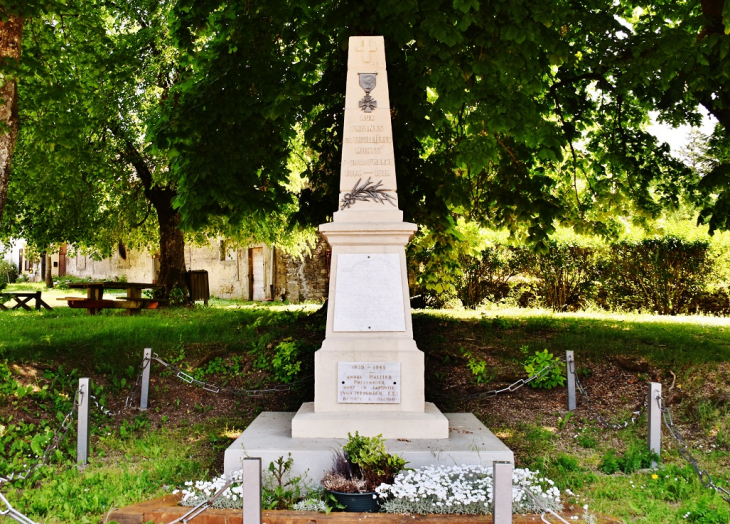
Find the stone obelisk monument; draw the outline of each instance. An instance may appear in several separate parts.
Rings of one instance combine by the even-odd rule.
[[[315,354],[315,398],[313,403],[305,403],[292,420],[292,438],[340,438],[356,431],[368,435],[382,434],[386,438],[423,439],[444,439],[449,437],[449,421],[434,405],[424,401],[424,357],[413,339],[405,253],[405,246],[418,228],[413,224],[404,222],[398,201],[387,75],[383,37],[350,37],[340,185],[339,210],[334,213],[333,222],[321,225],[319,229],[332,247],[331,270],[326,336],[321,349]]]
[[[442,413],[432,404],[424,402],[424,357],[413,339],[405,254],[405,246],[418,228],[403,221],[398,201],[383,37],[351,37],[349,51],[339,208],[332,222],[319,226],[332,248],[326,339],[315,357],[315,401],[303,404],[298,412],[262,412],[225,452],[224,469],[227,476],[240,469],[244,457],[261,457],[264,468],[279,457],[293,457],[292,476],[306,474],[317,481],[332,465],[332,452],[343,444],[349,431],[371,436],[382,434],[387,440],[387,449],[404,457],[412,468],[435,464],[491,464],[494,460],[514,462],[513,453],[471,413]]]

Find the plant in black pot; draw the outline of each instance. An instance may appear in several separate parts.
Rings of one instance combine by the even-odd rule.
[[[345,507],[345,511],[352,512],[377,512],[379,508],[378,500],[374,489],[384,483],[391,484],[397,474],[405,468],[406,461],[397,455],[387,453],[382,435],[371,437],[360,436],[357,431],[354,436],[348,433],[348,441],[341,450],[335,452],[332,468],[325,475],[322,481],[323,486],[336,500],[338,504]]]

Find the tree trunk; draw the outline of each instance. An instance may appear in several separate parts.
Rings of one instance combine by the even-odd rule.
[[[179,288],[188,296],[187,275],[184,256],[184,235],[178,227],[180,220],[180,214],[173,209],[172,205],[173,191],[169,190],[160,190],[151,201],[157,212],[160,236],[160,271],[157,283],[163,286],[165,290],[165,297],[169,297],[170,293],[175,287]]]
[[[0,226],[1,224],[8,191],[10,169],[19,127],[18,110],[18,94],[17,81],[8,77],[3,78],[0,73],[0,97],[2,101],[0,108]],[[0,20],[0,66],[4,67],[13,65],[20,60],[23,19],[17,16],[9,15],[6,21]]]
[[[179,227],[181,216],[172,206],[172,200],[176,195],[176,191],[168,187],[161,187],[154,184],[152,173],[147,163],[132,142],[127,139],[124,154],[134,168],[143,185],[145,198],[150,202],[155,209],[158,219],[160,238],[160,271],[156,282],[164,287],[164,298],[168,298],[175,287],[180,288],[183,292],[185,297],[189,295],[184,255],[184,236]],[[111,130],[116,134],[118,130]]]

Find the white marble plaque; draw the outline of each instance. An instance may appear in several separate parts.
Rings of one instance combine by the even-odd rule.
[[[335,293],[333,330],[340,332],[344,331],[361,332],[392,332],[405,331],[405,318],[400,261],[399,255],[395,253],[379,254],[340,254],[337,260],[336,289]]]
[[[396,404],[400,403],[400,362],[338,362],[338,403]]]

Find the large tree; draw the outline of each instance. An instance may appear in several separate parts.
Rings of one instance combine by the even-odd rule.
[[[17,80],[14,73],[20,59],[23,22],[21,14],[16,10],[12,10],[4,5],[0,7],[0,226],[1,224],[7,196],[11,166],[18,130],[18,93]]]
[[[727,108],[727,34],[724,2],[614,2],[610,0],[490,2],[471,0],[374,1],[368,2],[293,2],[272,7],[272,13],[288,9],[288,21],[277,35],[282,58],[292,66],[283,73],[278,59],[260,71],[279,71],[283,81],[277,93],[302,123],[313,158],[308,174],[309,184],[300,196],[301,219],[314,224],[325,221],[336,206],[342,130],[347,44],[350,35],[385,35],[399,190],[407,217],[444,235],[443,247],[453,241],[455,218],[465,215],[485,225],[508,228],[516,236],[541,247],[557,223],[609,236],[618,234],[626,219],[640,221],[657,216],[664,208],[678,205],[679,195],[707,194],[712,175],[698,188],[696,178],[645,130],[652,109],[670,123],[698,122],[697,106],[702,104],[722,122]],[[262,5],[208,1],[192,5],[184,1],[177,4],[188,16],[179,17],[179,34],[186,34],[189,42],[204,38],[215,44],[206,47],[207,81],[204,86],[189,85],[187,96],[203,107],[215,102],[222,79],[252,74],[255,64],[228,59],[232,48],[248,44],[254,32],[249,12],[268,12]],[[185,221],[196,222],[211,212],[241,213],[247,198],[227,198],[225,211],[178,200]],[[205,178],[205,191],[227,187],[227,175],[212,172]],[[204,151],[195,140],[189,142],[188,154],[194,156]],[[725,214],[709,211],[704,216],[719,225]],[[232,143],[221,135],[215,147],[226,148]],[[291,45],[290,32],[294,31],[300,45]],[[711,200],[717,207],[723,197]]]
[[[120,245],[158,247],[160,258],[159,281],[168,293],[174,286],[185,287],[184,236],[178,225],[180,217],[172,204],[176,191],[176,183],[169,175],[167,151],[150,151],[150,129],[170,102],[169,91],[180,71],[167,29],[169,3],[152,1],[131,3],[95,2],[69,2],[52,13],[30,19],[26,24],[26,49],[20,68],[20,109],[21,131],[9,206],[11,213],[5,232],[41,246],[56,242],[69,242],[106,256]]]
[[[292,141],[303,130],[309,159],[308,186],[299,194],[300,220],[313,225],[325,221],[337,204],[347,45],[350,35],[385,35],[399,189],[406,216],[443,239],[435,244],[444,250],[457,241],[456,219],[463,215],[482,224],[509,229],[515,236],[541,247],[557,223],[609,236],[618,234],[625,221],[652,218],[687,194],[707,207],[702,217],[714,227],[727,227],[728,169],[722,162],[700,181],[645,130],[651,110],[670,123],[698,122],[700,104],[720,121],[715,138],[727,138],[728,92],[728,8],[725,1],[644,2],[530,0],[486,3],[475,0],[379,0],[355,2],[179,0],[173,3],[132,0],[125,4],[85,2],[84,19],[59,18],[26,25],[54,38],[39,53],[53,58],[27,66],[36,98],[26,106],[35,131],[31,142],[44,144],[49,155],[35,164],[18,162],[29,173],[39,173],[44,162],[84,159],[85,169],[65,169],[59,174],[73,180],[74,195],[104,199],[103,210],[123,218],[112,225],[132,229],[152,206],[160,220],[160,235],[179,230],[169,226],[234,228],[269,217],[292,201],[285,184]],[[121,206],[118,195],[145,197]],[[32,223],[25,207],[15,213]],[[56,134],[76,145],[67,148]],[[67,156],[54,153],[63,146]]]

